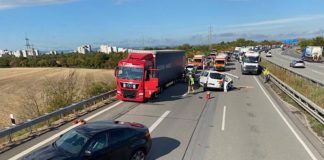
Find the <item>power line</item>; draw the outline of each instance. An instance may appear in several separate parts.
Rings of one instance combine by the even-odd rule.
[[[213,32],[212,34],[213,30],[213,29],[211,25],[209,27],[208,35],[208,39],[209,49],[211,52],[212,48],[212,36]]]

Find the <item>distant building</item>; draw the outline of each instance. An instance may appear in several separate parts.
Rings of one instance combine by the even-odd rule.
[[[21,53],[22,57],[27,57],[28,56],[28,52],[25,50],[21,50]]]
[[[119,48],[118,47],[117,52],[127,52],[128,49],[123,48]]]
[[[93,50],[91,50],[91,45],[83,45],[77,48],[77,52],[83,54],[89,53]]]
[[[112,52],[117,53],[118,51],[117,47],[113,46],[115,47],[112,47]]]
[[[18,51],[13,52],[13,55],[16,57],[23,57],[22,51],[20,50],[16,50]]]
[[[108,45],[101,45],[99,51],[100,52],[108,54],[112,53],[112,47]]]

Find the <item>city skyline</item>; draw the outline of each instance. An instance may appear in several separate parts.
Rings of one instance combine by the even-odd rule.
[[[151,0],[40,0],[24,1],[20,0],[0,0],[0,19],[3,24],[0,28],[0,49],[16,50],[24,48],[24,39],[27,35],[35,47],[41,50],[67,50],[74,49],[83,44],[91,44],[96,47],[105,44],[123,47],[158,46],[176,45],[185,43],[196,44],[208,44],[208,37],[209,27],[212,26],[212,39],[214,43],[221,41],[229,41],[241,38],[256,40],[270,39],[279,40],[290,38],[309,38],[317,36],[323,36],[324,30],[324,12],[321,8],[324,2],[319,0],[301,0],[297,2],[290,0],[284,2],[277,0],[209,0],[202,1],[192,0],[180,0],[176,1],[168,0],[163,1]]]

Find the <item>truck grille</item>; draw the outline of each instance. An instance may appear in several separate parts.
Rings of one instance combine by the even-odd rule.
[[[122,90],[122,91],[124,98],[135,98],[136,96],[136,90]]]
[[[246,66],[246,69],[255,69],[257,67],[255,66]]]
[[[139,85],[139,84],[125,83],[121,82],[120,84],[122,88],[133,89],[138,89]]]

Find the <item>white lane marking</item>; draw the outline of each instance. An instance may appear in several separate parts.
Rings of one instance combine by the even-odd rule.
[[[10,158],[9,160],[15,160],[19,159],[28,154],[34,150],[46,144],[55,139],[61,135],[74,128],[80,125],[77,124],[69,127],[56,134],[33,146]],[[105,112],[110,110],[114,108],[124,102],[121,101],[117,103],[97,113],[85,119],[87,121],[88,121]]]
[[[311,70],[313,72],[318,73],[316,74],[324,75],[324,74],[318,71],[312,69],[308,69]]]
[[[285,123],[289,128],[297,139],[302,145],[312,159],[313,160],[317,160],[317,159],[312,152],[305,143],[300,137],[297,133],[289,123],[275,104],[270,97],[263,88],[255,76],[254,77],[254,78],[263,92],[266,96],[274,108],[283,120]]]
[[[222,121],[222,125],[221,130],[224,131],[225,130],[225,126],[226,114],[226,106],[224,106],[223,113]]]
[[[150,133],[152,133],[157,126],[163,121],[163,118],[164,120],[171,111],[167,110],[169,111],[167,111],[157,120],[151,125],[149,129]]]

